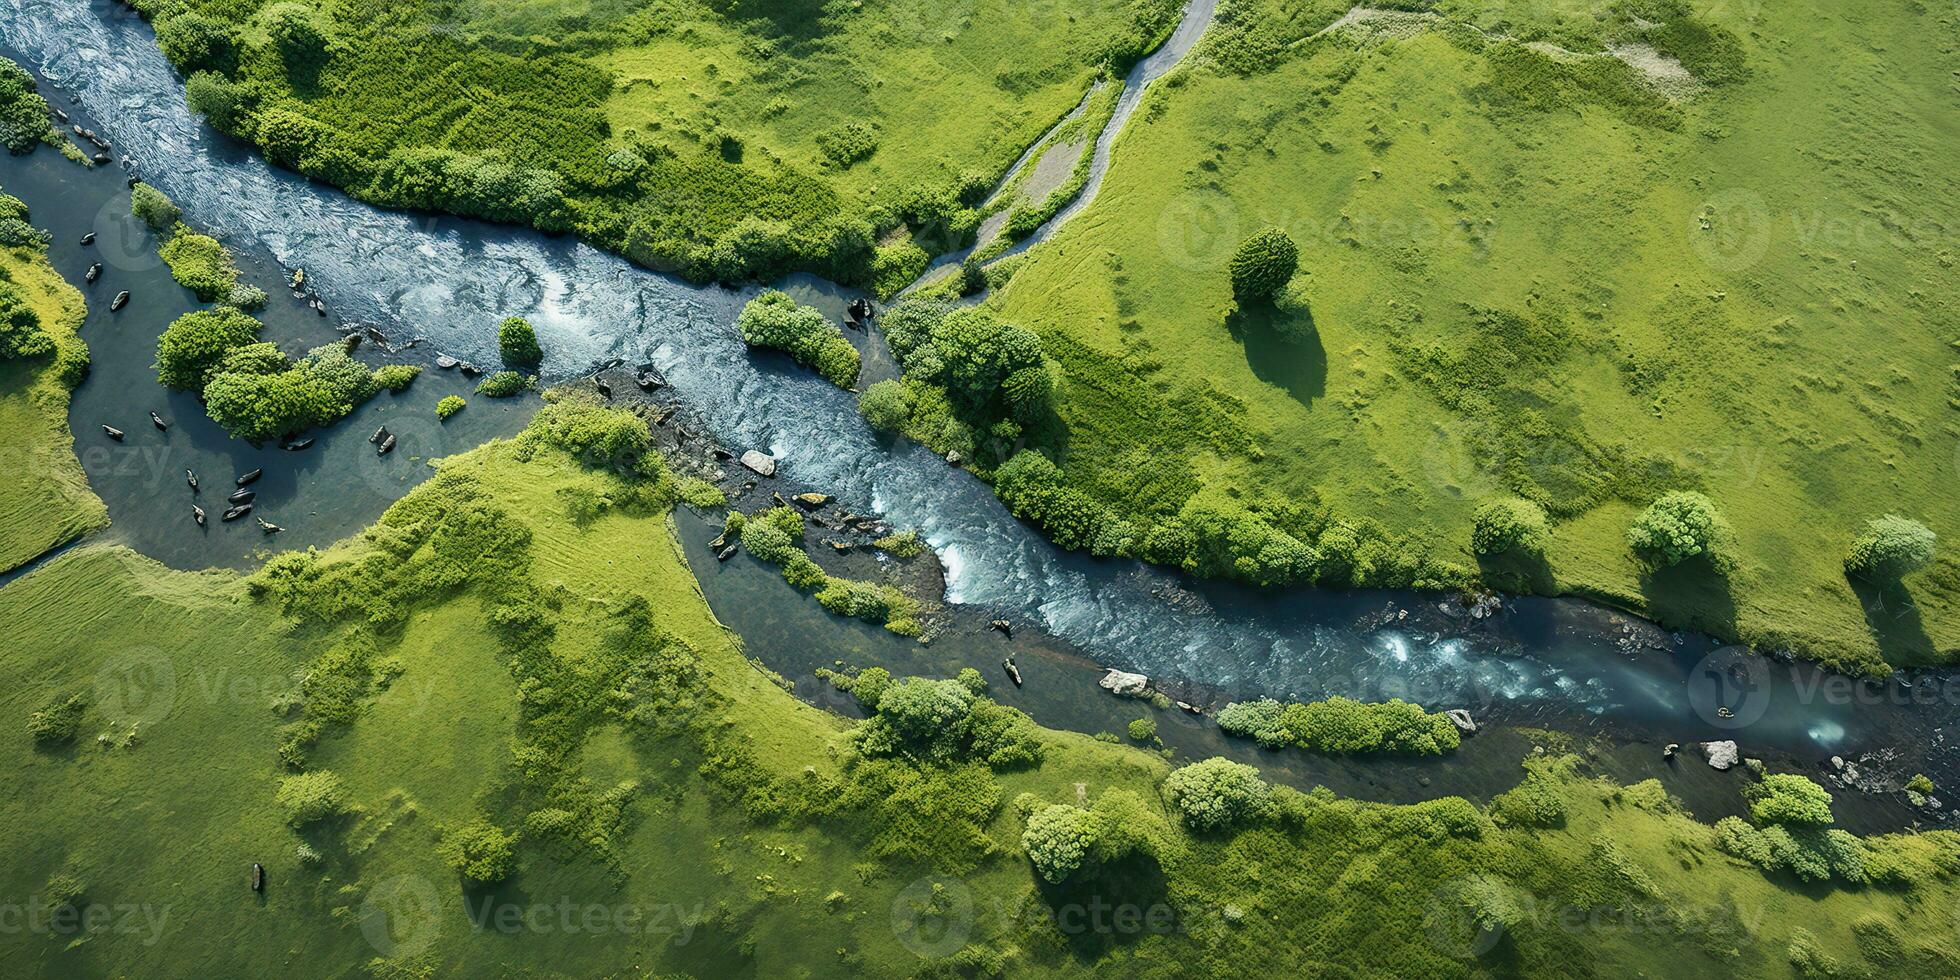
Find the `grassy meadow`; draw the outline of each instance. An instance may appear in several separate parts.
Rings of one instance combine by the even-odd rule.
[[[1593,595],[1685,625],[1801,652],[1853,672],[1960,658],[1960,550],[1882,590],[1848,582],[1841,561],[1866,520],[1895,511],[1949,538],[1960,533],[1960,332],[1954,273],[1960,217],[1960,133],[1951,110],[1959,24],[1952,6],[1896,0],[1825,3],[1398,3],[1416,12],[1342,18],[1348,4],[1329,0],[1231,0],[1190,62],[1159,85],[1130,124],[1094,205],[1018,265],[991,302],[1007,320],[1037,329],[1062,373],[1050,451],[1073,486],[1146,527],[1200,494],[1224,494],[1252,508],[1307,504],[1504,588]],[[1624,538],[1629,520],[1663,491],[1703,491],[1734,526],[1733,569],[1691,564],[1652,574],[1635,563]],[[1554,522],[1542,559],[1478,561],[1468,547],[1472,512],[1481,502],[1513,495],[1541,503]],[[1278,304],[1238,307],[1226,270],[1236,244],[1263,227],[1283,228],[1299,246],[1299,272]]]
[[[87,311],[82,296],[49,265],[42,250],[32,245],[0,249],[0,277],[16,288],[38,316],[40,327],[68,357],[53,354],[0,361],[0,459],[5,461],[6,480],[0,482],[0,571],[11,570],[55,547],[107,524],[106,508],[89,489],[82,469],[75,456],[67,416],[70,389],[80,379],[63,377],[63,365],[76,360],[86,364],[86,349],[77,334]]]
[[[634,421],[562,403],[521,436],[451,459],[363,535],[322,552],[285,553],[254,574],[174,572],[118,547],[82,547],[0,590],[0,613],[17,653],[0,662],[1,764],[12,788],[0,806],[0,905],[17,925],[0,932],[0,952],[19,975],[245,975],[272,969],[384,977],[526,972],[719,976],[1158,976],[1319,973],[1568,976],[1647,974],[1786,977],[1897,968],[1931,976],[1960,970],[1949,911],[1960,888],[1960,841],[1944,832],[1857,841],[1869,884],[1798,883],[1723,854],[1718,830],[1680,811],[1653,782],[1624,788],[1593,777],[1563,747],[1523,760],[1520,788],[1482,810],[1457,798],[1393,807],[1274,789],[1271,815],[1203,834],[1184,829],[1159,787],[1172,765],[1155,753],[1016,722],[1036,761],[996,768],[957,757],[878,756],[849,721],[795,700],[712,617],[683,561],[668,515],[673,485],[654,467],[588,465],[632,456]],[[1031,872],[1021,841],[1027,811],[1093,800],[1125,800],[1146,847],[1050,885]],[[448,831],[485,821],[515,834],[516,872],[495,885],[467,885],[439,856]],[[279,798],[296,773],[337,775],[341,800],[334,816],[289,819]],[[68,741],[35,741],[25,722],[80,696]],[[253,861],[268,869],[263,897],[246,887]]]

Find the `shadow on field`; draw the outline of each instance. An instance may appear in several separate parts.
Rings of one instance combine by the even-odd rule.
[[[1907,588],[1896,580],[1876,581],[1848,575],[1847,580],[1858,600],[1869,630],[1884,659],[1896,665],[1926,662],[1934,650],[1931,639],[1925,631],[1918,605]]]
[[[1556,594],[1556,580],[1550,565],[1542,555],[1525,549],[1516,548],[1497,554],[1476,556],[1483,580],[1506,592],[1545,595]]]
[[[1040,900],[1046,903],[1047,924],[1061,935],[1078,961],[1098,961],[1115,948],[1129,945],[1148,937],[1182,930],[1178,911],[1169,903],[1167,879],[1157,861],[1146,856],[1132,856],[1055,885],[1040,881]]]
[[[1723,635],[1733,635],[1736,611],[1730,582],[1725,572],[1703,556],[1674,566],[1646,571],[1641,576],[1641,589],[1657,618],[1674,621],[1691,628]]]
[[[1226,317],[1227,331],[1243,346],[1249,367],[1259,379],[1284,389],[1297,401],[1308,406],[1324,394],[1327,370],[1327,357],[1310,309],[1305,307],[1282,309],[1267,303],[1246,303],[1235,307]]]

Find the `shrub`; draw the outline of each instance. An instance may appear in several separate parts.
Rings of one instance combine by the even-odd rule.
[[[445,420],[463,410],[467,404],[464,399],[456,395],[450,395],[440,399],[435,408],[435,413],[439,420]]]
[[[1088,811],[1075,806],[1058,804],[1046,806],[1030,815],[1021,842],[1040,876],[1053,884],[1067,879],[1085,863],[1099,842],[1100,828]]]
[[[208,416],[234,437],[255,443],[336,420],[351,411],[351,404],[335,399],[330,390],[299,367],[272,374],[221,372],[203,389]]]
[[[1156,722],[1148,717],[1136,719],[1129,723],[1127,730],[1127,734],[1132,741],[1144,744],[1152,744],[1158,741],[1158,731]]]
[[[856,382],[860,356],[839,329],[814,308],[797,305],[785,292],[769,290],[747,303],[738,317],[737,325],[745,342],[753,346],[777,349],[789,354],[799,363],[811,368],[839,387],[848,387]]]
[[[1217,714],[1216,720],[1222,730],[1231,735],[1258,740],[1262,745],[1271,748],[1288,744],[1287,734],[1279,723],[1283,707],[1278,701],[1268,698],[1252,701],[1230,703]]]
[[[249,284],[239,284],[232,287],[224,300],[224,304],[250,313],[263,309],[269,298],[263,289]]]
[[[1676,491],[1662,496],[1638,516],[1629,527],[1627,538],[1630,548],[1644,560],[1659,567],[1669,567],[1698,556],[1720,561],[1720,552],[1730,535],[1726,523],[1706,496],[1699,493]]]
[[[507,367],[534,371],[542,361],[543,354],[532,326],[523,317],[510,317],[501,321],[498,330],[498,342],[501,359]]]
[[[516,868],[514,848],[516,837],[489,823],[480,820],[445,832],[438,846],[438,852],[446,862],[467,880],[479,884],[492,884],[505,880]]]
[[[1479,555],[1495,555],[1515,549],[1534,550],[1547,532],[1547,519],[1542,507],[1535,503],[1520,499],[1504,499],[1485,503],[1478,508],[1473,518],[1472,548]]]
[[[198,71],[187,78],[185,91],[187,105],[194,112],[205,117],[210,124],[222,132],[239,133],[244,126],[248,91],[245,86],[231,82],[211,71]]]
[[[1909,791],[1918,793],[1923,796],[1931,796],[1935,791],[1935,786],[1931,779],[1925,774],[1921,773],[1914,776],[1906,782],[1904,788]]]
[[[855,730],[852,737],[860,752],[869,757],[900,755],[936,762],[977,761],[998,769],[1037,763],[1042,752],[1038,733],[1026,714],[983,697],[958,680],[932,680],[915,677],[879,686],[869,669],[852,681],[853,694],[863,703],[868,697],[867,687],[878,691],[875,713]]]
[[[52,143],[60,138],[49,122],[49,107],[44,98],[37,93],[35,80],[26,70],[4,58],[0,58],[0,144],[4,144],[10,154],[24,154],[32,151],[42,140]]]
[[[35,228],[24,219],[9,217],[0,217],[0,247],[13,248],[45,248],[52,240],[47,233]]]
[[[145,183],[138,183],[131,188],[131,209],[133,214],[155,231],[166,231],[175,226],[182,217],[182,212],[166,195]]]
[[[1192,830],[1200,832],[1222,831],[1262,820],[1271,814],[1270,789],[1256,768],[1219,757],[1214,757],[1173,771],[1163,782],[1164,799]]]
[[[30,715],[27,726],[28,734],[37,745],[48,746],[72,742],[78,734],[87,702],[83,695],[77,694],[64,699],[58,699]]]
[[[335,420],[374,395],[378,387],[373,371],[351,357],[345,343],[333,343],[311,349],[298,364],[298,368],[318,384],[330,399],[346,406],[329,417],[323,417],[315,424],[324,424]]]
[[[396,394],[406,391],[423,370],[420,365],[389,364],[375,369],[373,376],[375,382],[378,386]]]
[[[866,388],[859,398],[859,409],[866,421],[876,430],[888,432],[901,432],[910,419],[916,398],[902,382],[887,379],[879,381]]]
[[[516,371],[507,370],[493,373],[485,377],[477,386],[476,393],[485,397],[498,398],[514,396],[524,391],[528,386],[526,379]]]
[[[254,318],[236,309],[219,308],[187,313],[174,320],[159,339],[155,366],[160,384],[177,390],[202,391],[218,367],[232,349],[252,344],[263,326]]]
[[[874,154],[878,145],[878,134],[874,127],[866,123],[854,121],[820,133],[815,137],[818,148],[830,162],[840,167],[847,167]]]
[[[311,7],[299,2],[279,2],[260,10],[260,21],[284,63],[289,74],[303,80],[309,79],[328,59],[330,52],[330,40],[317,12]]]
[[[1270,699],[1230,704],[1218,714],[1218,723],[1228,734],[1255,739],[1269,749],[1288,745],[1326,754],[1394,753],[1407,754],[1439,754],[1455,749],[1460,743],[1460,733],[1444,714],[1424,712],[1419,706],[1396,699],[1380,703],[1368,703],[1337,696],[1314,703],[1282,705]]]
[[[1269,300],[1285,286],[1296,272],[1298,256],[1297,247],[1286,233],[1276,228],[1267,228],[1253,235],[1240,245],[1230,262],[1229,268],[1234,294],[1244,300]]]
[[[190,290],[203,302],[216,302],[230,297],[238,275],[230,254],[216,239],[179,226],[176,232],[159,247],[159,254],[169,266],[173,279]]]
[[[1752,816],[1760,824],[1781,824],[1805,826],[1825,826],[1834,822],[1829,793],[1811,779],[1799,774],[1778,773],[1764,776],[1760,782],[1746,788],[1744,794],[1750,804]]]
[[[1864,531],[1854,543],[1845,561],[1846,570],[1854,574],[1876,577],[1896,577],[1921,568],[1931,562],[1937,546],[1937,535],[1920,522],[1896,515],[1888,514],[1868,522]]]
[[[43,330],[39,315],[29,303],[26,296],[11,282],[0,280],[0,360],[6,360],[39,356],[52,352],[55,348],[53,338]]]
[[[288,823],[295,826],[307,825],[342,816],[351,812],[351,806],[347,800],[343,783],[338,775],[325,769],[286,777],[281,782],[276,795],[276,803],[285,812]]]
[[[186,11],[156,20],[156,34],[158,46],[178,71],[186,76],[204,70],[230,73],[236,66],[237,40],[231,28],[222,22],[191,11]]]

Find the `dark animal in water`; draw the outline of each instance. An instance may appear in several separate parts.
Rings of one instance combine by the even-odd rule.
[[[384,425],[378,428],[370,437],[368,441],[372,444],[378,443],[390,434]]]
[[[327,312],[324,307],[324,304],[318,300],[312,302],[312,306],[318,316],[323,318],[327,316]]]
[[[602,396],[608,399],[612,398],[612,390],[606,382],[601,380],[595,379],[594,383],[597,390]]]
[[[1002,633],[1006,637],[1012,639],[1012,627],[1010,623],[1003,619],[997,619],[990,622],[990,628],[994,629]]]
[[[309,437],[284,443],[281,448],[287,451],[300,451],[308,448],[316,442],[314,438]]]
[[[130,297],[129,291],[125,290],[117,293],[113,299],[110,306],[111,312],[118,311],[126,305]]]
[[[125,434],[123,431],[115,427],[104,424],[101,427],[106,435],[113,440],[118,442],[123,441]]]
[[[738,546],[731,543],[716,553],[717,560],[724,562],[728,560],[736,554],[738,550]]]
[[[377,447],[377,455],[386,455],[394,449],[397,441],[395,435],[391,433],[387,435]]]
[[[247,503],[228,508],[221,517],[222,521],[229,522],[244,516],[252,511],[254,504]]]
[[[93,244],[96,236],[96,232],[88,232],[80,240],[79,245],[86,246]]]
[[[193,508],[194,522],[200,526],[206,526],[206,514],[202,507],[194,504]]]
[[[109,154],[105,152],[96,152],[91,158],[92,162],[98,165],[104,165],[111,162],[111,158]]]
[[[85,273],[85,283],[93,283],[98,279],[102,270],[102,265],[99,261],[91,264]]]
[[[283,527],[260,518],[255,518],[262,532],[267,535],[278,533],[284,530]]]
[[[385,344],[385,336],[376,326],[366,326],[365,331],[368,338],[377,344]],[[322,308],[324,304],[319,304]]]
[[[1023,686],[1023,679],[1020,671],[1012,656],[1009,656],[1002,661],[1002,666],[1016,687]]]
[[[196,474],[191,469],[186,469],[186,473],[187,483],[194,493],[199,492],[199,483]]]
[[[252,863],[250,882],[250,887],[254,893],[263,893],[266,883],[266,872],[261,863]]]
[[[636,375],[635,381],[638,387],[644,391],[651,391],[659,387],[662,383],[655,377],[646,373],[641,373]]]
[[[162,418],[159,414],[153,411],[149,411],[148,414],[155,427],[161,431],[167,431],[169,427],[169,423]]]
[[[452,369],[457,367],[461,363],[457,358],[444,354],[436,357],[436,366],[441,369]]]
[[[62,123],[67,123],[71,120],[67,113],[63,110],[56,108],[53,112],[58,121]]]
[[[239,489],[227,496],[227,503],[233,505],[249,503],[255,500],[256,492],[248,489]]]
[[[235,482],[236,486],[243,487],[259,479],[263,473],[263,468],[255,469],[237,478]]]
[[[847,308],[848,312],[853,319],[868,321],[873,315],[873,308],[869,300],[859,297],[851,302]]]
[[[624,359],[615,357],[609,360],[603,364],[600,370],[611,370],[624,365]]]

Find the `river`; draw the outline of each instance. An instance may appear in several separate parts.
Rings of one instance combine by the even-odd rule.
[[[249,263],[306,268],[335,315],[376,325],[390,338],[424,337],[424,349],[494,363],[494,322],[518,314],[536,324],[554,376],[568,378],[609,357],[653,361],[724,445],[771,452],[788,478],[922,531],[946,567],[949,600],[1042,628],[1098,663],[1145,672],[1210,704],[1244,696],[1410,698],[1434,708],[1467,707],[1481,722],[1613,733],[1622,745],[1643,743],[1657,774],[1684,780],[1710,777],[1690,749],[1680,770],[1659,766],[1659,743],[1736,737],[1746,754],[1821,773],[1828,757],[1896,747],[1899,778],[1923,769],[1943,785],[1960,785],[1960,766],[1942,734],[1955,702],[1937,687],[1830,685],[1817,670],[1738,655],[1703,636],[1673,634],[1579,601],[1515,598],[1491,619],[1471,620],[1446,598],[1405,592],[1297,590],[1269,594],[1187,579],[1131,562],[1100,561],[1058,551],[1008,514],[986,486],[918,446],[881,440],[860,421],[852,396],[806,373],[783,372],[749,356],[732,325],[746,292],[687,284],[570,240],[447,217],[380,211],[281,169],[207,129],[185,109],[180,86],[141,19],[115,5],[64,0],[0,0],[0,46],[58,88],[49,97],[82,112],[201,228],[222,238]],[[100,193],[33,201],[35,222],[62,237],[121,218]],[[146,490],[118,491],[96,481],[119,526],[169,520]],[[76,431],[86,433],[124,384],[98,375],[77,395]],[[114,339],[97,333],[98,313],[84,334],[102,355],[112,347],[146,348],[161,323],[118,321]],[[429,419],[423,455],[450,451],[503,427],[493,419],[449,436]],[[797,644],[756,638],[718,601],[720,612],[766,661]],[[1908,809],[1892,795],[1877,803],[1872,820],[1895,825],[1929,814]],[[361,460],[366,418],[337,427],[342,454]],[[397,474],[372,483],[373,463],[362,462],[351,474],[377,496],[401,491]],[[292,482],[330,496],[349,481],[329,473]],[[221,564],[165,547],[157,556],[176,565]],[[210,465],[224,475],[251,462],[230,455]],[[1097,139],[1097,185],[1114,136]],[[181,421],[198,416],[192,400],[169,405]],[[353,507],[320,533],[359,524]],[[1158,72],[1176,61],[1176,50],[1155,57]],[[1149,77],[1140,77],[1124,99],[1139,98]],[[9,162],[0,183],[18,182]]]

